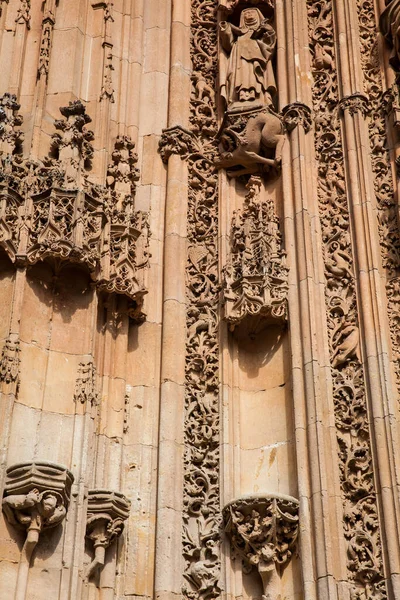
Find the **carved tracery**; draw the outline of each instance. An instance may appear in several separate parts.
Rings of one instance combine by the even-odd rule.
[[[109,167],[106,186],[96,185],[89,181],[87,170],[93,151],[92,143],[93,133],[85,127],[91,121],[82,102],[75,101],[60,109],[64,119],[56,120],[55,127],[62,133],[54,133],[52,141],[52,155],[42,161],[24,158],[13,154],[18,151],[21,138],[17,128],[22,123],[17,113],[18,106],[12,97],[5,95],[2,101],[5,107],[4,128],[0,135],[5,150],[2,156],[0,190],[0,244],[11,260],[21,266],[28,266],[47,259],[78,264],[87,269],[100,291],[127,296],[130,302],[130,315],[140,321],[143,298],[147,291],[146,276],[148,265],[148,214],[134,209],[135,183],[138,179],[137,156],[133,151],[134,145],[128,136],[117,138]]]
[[[282,247],[279,219],[276,213],[273,199],[260,201],[260,188],[263,182],[259,176],[251,176],[247,185],[248,192],[245,199],[243,209],[235,212],[231,227],[231,250],[224,271],[224,290],[225,316],[232,329],[239,323],[249,317],[258,317],[261,321],[282,322],[287,321],[287,310],[288,272],[285,262],[285,254]]]

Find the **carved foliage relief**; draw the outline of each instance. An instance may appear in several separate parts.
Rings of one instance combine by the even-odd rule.
[[[370,97],[371,111],[369,127],[372,167],[374,175],[374,188],[377,204],[382,263],[386,271],[387,281],[388,312],[397,387],[400,393],[400,274],[399,270],[400,260],[400,242],[397,212],[398,208],[394,195],[394,186],[386,133],[387,112],[392,113],[395,124],[398,124],[399,90],[396,84],[387,92],[383,92],[378,42],[378,33],[373,3],[368,0],[358,0],[360,37],[362,50],[361,55],[361,62],[364,74],[364,91]],[[388,18],[387,29],[392,25],[395,34],[398,22],[399,6],[398,2],[389,2],[386,10],[381,19],[381,28]],[[398,54],[394,48],[391,63],[396,72],[397,82],[399,81],[399,59]]]
[[[347,543],[347,563],[352,598],[386,598],[383,570],[381,545],[368,423],[363,369],[360,357],[359,342],[359,333],[350,231],[349,213],[347,203],[342,144],[339,116],[339,103],[334,48],[332,5],[331,0],[308,0],[309,39],[312,55],[313,99],[315,118],[315,143],[318,168],[318,196],[325,256],[326,298],[328,321],[339,462],[344,513],[344,532]]]
[[[193,66],[190,129],[197,137],[197,149],[189,154],[188,257],[187,270],[187,319],[184,484],[183,547],[185,562],[183,594],[186,599],[209,599],[218,597],[220,593],[220,521],[219,458],[218,355],[217,317],[219,290],[217,263],[218,225],[217,205],[218,201],[217,172],[213,164],[215,152],[213,141],[217,128],[214,106],[214,95],[217,67],[217,0],[193,0],[191,4],[192,23],[191,52]]]

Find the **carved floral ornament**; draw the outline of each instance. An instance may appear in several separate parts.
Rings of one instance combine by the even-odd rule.
[[[55,126],[59,133],[53,135],[50,156],[42,161],[22,158],[18,155],[21,138],[16,127],[22,123],[15,98],[6,94],[1,100],[0,125],[1,178],[0,183],[0,244],[11,260],[20,266],[28,266],[47,258],[79,264],[87,269],[99,290],[127,296],[130,301],[130,314],[135,320],[143,318],[141,310],[143,298],[147,291],[148,245],[148,214],[134,209],[135,184],[138,179],[137,160],[133,143],[128,136],[118,136],[108,170],[106,186],[92,184],[86,175],[93,153],[93,133],[85,127],[91,120],[79,99],[60,109],[64,118],[56,121]]]
[[[296,549],[296,545],[299,529],[299,502],[295,498],[281,495],[268,495],[264,496],[249,496],[230,502],[223,510],[223,515],[226,532],[230,538],[233,554],[241,558],[244,572],[249,573],[256,568],[261,579],[263,588],[263,600],[278,600],[280,596],[280,577]]]

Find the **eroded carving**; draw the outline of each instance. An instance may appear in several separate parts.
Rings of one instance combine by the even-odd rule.
[[[60,111],[64,118],[55,121],[54,125],[56,129],[62,132],[53,134],[52,139],[52,150],[61,168],[65,169],[65,185],[73,185],[75,188],[78,177],[82,170],[90,166],[94,150],[91,143],[94,139],[94,135],[93,131],[87,129],[86,125],[92,121],[91,117],[87,114],[85,105],[79,100],[69,102],[69,106],[61,107]]]
[[[280,578],[284,569],[288,564],[295,551],[299,528],[299,504],[296,499],[289,497],[272,495],[263,497],[255,496],[236,500],[227,505],[223,511],[225,530],[230,537],[233,553],[242,559],[243,570],[248,573],[256,567],[262,581],[263,591],[263,600],[277,600],[281,599],[280,588]]]
[[[107,185],[112,192],[115,198],[117,206],[121,209],[127,196],[134,197],[136,192],[136,183],[139,179],[140,174],[139,170],[136,166],[139,158],[134,150],[136,146],[129,136],[118,136],[115,142],[113,151],[111,156],[112,160],[107,169]]]
[[[86,531],[86,537],[92,541],[94,550],[94,557],[86,571],[85,577],[87,581],[99,572],[103,567],[105,563],[105,554],[106,550],[113,542],[118,537],[122,534],[124,527],[124,521],[129,517],[130,507],[130,501],[122,494],[118,492],[107,490],[89,490],[88,495],[88,501]]]
[[[263,182],[259,176],[252,176],[247,185],[248,192],[244,202],[243,209],[234,213],[231,228],[231,251],[224,269],[224,288],[225,316],[232,329],[239,323],[249,317],[258,316],[264,321],[286,322],[287,316],[288,270],[285,264],[285,254],[282,248],[282,238],[273,199],[262,202],[258,196]]]
[[[19,339],[15,336],[10,336],[5,342],[2,351],[0,362],[0,381],[9,384],[15,383],[18,388],[18,386],[20,375],[20,344]]]
[[[21,126],[23,120],[22,116],[18,113],[20,107],[14,94],[5,93],[0,99],[0,154],[1,158],[5,158],[8,155],[21,153],[22,144],[24,137],[22,132],[16,128]]]
[[[159,145],[159,152],[164,163],[167,163],[169,158],[173,154],[180,155],[182,159],[186,159],[190,153],[194,148],[194,137],[192,133],[180,126],[177,126],[163,130]],[[196,73],[197,82],[198,84],[198,76]],[[204,96],[201,101],[204,102]]]
[[[282,111],[283,122],[286,128],[289,132],[296,128],[297,126],[301,125],[304,129],[307,134],[310,131],[312,126],[312,112],[310,108],[303,103],[298,102],[294,102],[285,106]]]
[[[93,406],[98,403],[98,396],[96,380],[96,369],[92,359],[80,362],[79,365],[78,375],[75,386],[74,399],[75,402],[83,404],[89,404]]]

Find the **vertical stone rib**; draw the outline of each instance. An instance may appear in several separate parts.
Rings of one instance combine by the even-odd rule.
[[[332,381],[330,372],[324,292],[324,268],[321,247],[321,232],[318,214],[317,192],[312,175],[315,159],[311,126],[311,92],[307,75],[310,71],[307,31],[302,25],[307,22],[307,10],[302,2],[277,3],[278,63],[279,93],[285,120],[291,118],[289,139],[283,151],[282,174],[285,221],[285,241],[290,269],[290,285],[289,300],[292,360],[293,397],[296,435],[296,447],[300,508],[300,520],[304,527],[300,536],[302,569],[306,598],[326,598],[347,597],[342,585],[346,575],[346,563],[342,527],[342,504],[340,500],[339,477],[333,413]],[[314,547],[315,559],[311,559]]]
[[[363,367],[359,346],[359,323],[357,307],[355,271],[358,265],[356,252],[353,266],[351,233],[357,238],[355,221],[347,195],[351,198],[357,186],[357,155],[348,121],[364,101],[359,92],[359,73],[348,52],[345,33],[340,28],[336,31],[339,48],[339,66],[340,80],[348,86],[347,93],[340,94],[336,67],[333,2],[308,2],[310,48],[313,55],[313,100],[316,117],[316,155],[318,163],[319,183],[318,192],[325,257],[326,299],[337,434],[344,518],[344,533],[347,544],[347,567],[351,596],[364,595],[368,598],[386,594],[382,565],[382,554],[376,493],[374,484],[370,434],[368,424],[367,402]],[[343,141],[339,118],[339,99],[346,95],[346,103],[340,106],[345,112],[345,125]],[[365,140],[358,139],[356,147],[365,146]],[[343,5],[339,2],[334,5],[339,12],[343,10]],[[349,186],[346,191],[345,168]],[[350,88],[359,93],[350,96]]]
[[[386,304],[379,247],[378,226],[373,188],[371,161],[364,149],[369,147],[368,128],[364,103],[359,104],[346,100],[363,90],[372,97],[368,99],[374,101],[375,89],[369,80],[368,73],[364,69],[364,79],[361,67],[372,48],[364,27],[366,16],[374,23],[374,10],[367,0],[359,0],[357,5],[347,1],[336,5],[336,23],[337,33],[341,40],[339,67],[342,99],[347,182],[350,214],[352,218],[355,270],[361,327],[360,338],[362,345],[368,402],[367,408],[373,439],[382,441],[375,444],[373,457],[375,462],[374,477],[380,495],[381,527],[387,548],[387,577],[391,579],[392,592],[395,599],[400,597],[400,551],[398,543],[399,503],[396,486],[398,443],[398,431],[394,415],[393,383],[389,357],[390,342],[387,315],[382,309]],[[343,36],[350,30],[354,31],[353,36]],[[348,78],[348,71],[352,71],[352,78]]]
[[[187,228],[188,166],[174,150],[167,159],[167,179],[165,212],[162,333],[161,348],[161,381],[158,456],[158,474],[155,573],[155,598],[162,600],[169,600],[180,597],[183,564],[181,536],[183,503],[183,446],[184,404],[186,305],[185,298],[185,265],[187,253],[186,236]],[[176,78],[183,72],[189,80],[190,59],[189,52],[189,36],[190,16],[184,12],[186,0],[180,0],[169,4],[171,19],[170,53],[169,68],[170,82],[168,108],[168,127],[178,126],[187,128],[189,119],[189,107],[186,96],[180,95]],[[176,112],[172,108],[178,100],[180,109]],[[181,65],[175,70],[174,65]]]

